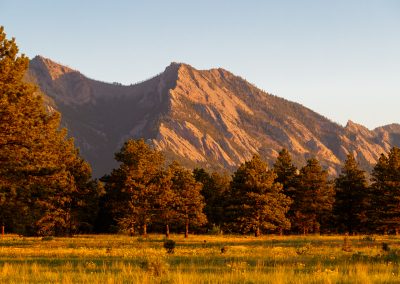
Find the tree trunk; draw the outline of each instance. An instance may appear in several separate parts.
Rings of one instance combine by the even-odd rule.
[[[279,232],[280,236],[283,236],[283,229],[281,227]]]
[[[130,230],[130,236],[133,237],[135,232],[135,231],[134,227],[131,227]]]
[[[185,238],[188,238],[189,232],[189,219],[186,219],[185,230]]]
[[[396,228],[395,230],[395,234],[398,235],[399,233],[399,228]]]
[[[144,224],[143,227],[143,237],[147,238],[147,224]]]
[[[259,237],[260,235],[260,229],[261,228],[257,227],[255,233],[255,237]]]
[[[70,209],[67,217],[68,219],[69,227],[68,236],[70,237],[74,236],[72,234],[72,218],[70,213],[71,211],[71,209]]]
[[[306,227],[303,227],[303,234],[305,237],[307,232],[306,231]]]
[[[6,226],[2,225],[1,230],[2,237],[4,237],[5,233],[5,227]]]
[[[168,239],[170,235],[169,224],[166,224],[166,238]]]

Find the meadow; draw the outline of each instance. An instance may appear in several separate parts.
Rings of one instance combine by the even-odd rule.
[[[400,238],[393,236],[350,236],[344,242],[344,236],[276,236],[269,235],[256,238],[249,236],[233,236],[191,235],[187,240],[181,235],[172,235],[170,239],[177,241],[174,254],[167,253],[163,246],[164,235],[151,235],[147,238],[118,235],[83,235],[70,238],[31,238],[7,235],[0,240],[0,283],[179,283],[400,283],[399,265],[400,261]]]

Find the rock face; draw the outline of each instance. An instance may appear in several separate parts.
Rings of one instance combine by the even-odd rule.
[[[223,69],[199,70],[185,64],[172,63],[160,74],[144,82],[128,86],[117,84],[110,84],[89,79],[77,71],[55,63],[48,59],[38,56],[31,61],[28,77],[35,81],[44,93],[54,101],[54,105],[62,114],[62,122],[69,130],[82,154],[92,165],[95,176],[102,176],[116,166],[113,156],[127,138],[144,138],[164,152],[168,159],[177,159],[187,166],[200,166],[215,170],[223,169],[232,170],[255,153],[261,154],[263,158],[272,163],[280,149],[284,147],[289,149],[296,163],[303,164],[308,157],[316,156],[331,174],[336,174],[347,153],[353,152],[363,167],[369,170],[381,153],[388,151],[390,147],[400,145],[400,125],[394,124],[371,130],[350,121],[343,127],[299,104],[265,93],[243,79]]]

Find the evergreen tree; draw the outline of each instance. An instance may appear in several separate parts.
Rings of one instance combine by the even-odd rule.
[[[1,198],[0,207],[3,224],[6,221],[12,224],[14,230],[26,234],[49,234],[70,235],[80,222],[80,218],[71,217],[76,214],[75,208],[70,206],[72,196],[76,197],[75,202],[81,204],[79,194],[74,194],[84,189],[74,179],[79,175],[73,168],[71,161],[80,159],[71,139],[66,139],[66,131],[59,129],[60,115],[56,112],[47,112],[44,106],[42,96],[34,86],[23,81],[29,62],[28,58],[18,54],[18,49],[14,39],[7,40],[2,26],[0,32],[0,194]],[[92,183],[90,175],[85,175],[85,183]],[[97,183],[94,192],[93,201],[97,196]],[[11,217],[9,211],[14,212]]]
[[[204,211],[207,217],[208,223],[211,226],[209,227],[216,226],[222,227],[224,220],[224,209],[226,201],[226,195],[228,195],[231,178],[226,174],[220,174],[215,172],[210,174],[201,168],[196,168],[193,172],[195,179],[203,184],[202,190],[201,192],[204,198],[205,202],[205,206]]]
[[[283,187],[283,193],[287,196],[292,200],[295,195],[297,186],[298,178],[299,171],[296,166],[293,165],[291,157],[287,149],[284,148],[280,151],[276,160],[273,166],[273,169],[277,176],[275,181],[280,183]],[[292,224],[294,221],[294,215],[292,206],[294,205],[293,201],[286,215]]]
[[[400,229],[400,149],[396,147],[393,147],[387,156],[382,154],[374,168],[372,174],[372,179],[373,183],[371,186],[371,203],[370,220],[376,230],[386,233],[391,231],[398,234]]]
[[[203,211],[205,205],[203,196],[201,194],[202,184],[196,181],[193,175],[190,171],[183,168],[177,162],[173,162],[169,168],[172,174],[172,187],[175,193],[177,205],[177,211],[176,211],[178,218],[185,226],[185,238],[187,238],[189,233],[189,224],[196,225],[204,225],[207,221],[206,216]]]
[[[235,213],[233,220],[235,227],[244,233],[253,232],[255,236],[259,236],[262,230],[268,230],[272,231],[290,228],[290,223],[285,215],[289,208],[291,202],[289,198],[282,193],[282,185],[275,182],[276,175],[272,170],[268,170],[266,163],[262,161],[258,155],[254,155],[252,159],[242,164],[233,175],[231,186],[231,203],[229,211]]]
[[[273,166],[273,169],[277,176],[276,181],[283,185],[283,191],[287,196],[292,197],[293,194],[296,187],[297,177],[299,172],[296,166],[293,165],[291,157],[287,149],[282,149],[279,153],[277,158]]]
[[[293,198],[294,202],[293,207],[294,218],[292,224],[297,231],[302,231],[304,235],[309,232],[313,232],[316,233],[320,231],[320,226],[325,224],[330,216],[334,199],[334,192],[333,187],[329,182],[327,172],[322,169],[317,159],[313,158],[307,161],[307,163],[300,171],[297,189]]]
[[[159,177],[163,167],[164,157],[160,152],[146,144],[144,140],[127,140],[119,152],[115,154],[116,160],[121,163],[120,167],[112,171],[111,175],[103,179],[106,183],[106,190],[113,207],[110,211],[113,211],[118,221],[120,227],[125,230],[134,231],[136,226],[142,227],[142,234],[146,237],[148,224],[152,223],[157,213],[157,208],[156,199],[160,192]]]
[[[157,211],[156,218],[164,224],[165,228],[165,233],[167,239],[170,235],[170,225],[176,222],[179,218],[177,210],[178,204],[178,197],[176,193],[173,188],[173,175],[174,173],[169,170],[164,171],[160,171],[156,178],[155,182],[158,186],[159,190],[155,200]]]
[[[352,154],[348,154],[340,175],[336,179],[335,184],[336,196],[335,194],[334,213],[338,229],[342,232],[346,232],[351,233],[365,231],[365,224],[367,220],[368,198],[368,187],[365,172],[359,168],[359,165]]]

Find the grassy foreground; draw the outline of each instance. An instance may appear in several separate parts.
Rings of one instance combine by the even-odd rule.
[[[191,236],[186,240],[180,235],[171,235],[177,243],[174,254],[168,255],[163,247],[163,235],[152,235],[147,239],[117,235],[79,236],[72,238],[24,238],[11,235],[0,239],[0,283],[170,283],[400,283],[399,265],[400,261],[400,238],[388,236],[367,237],[363,236],[349,237],[343,252],[344,236],[266,236],[257,238],[238,236]],[[382,250],[382,243],[388,244],[389,250]],[[225,247],[225,252],[221,254],[221,247]]]

